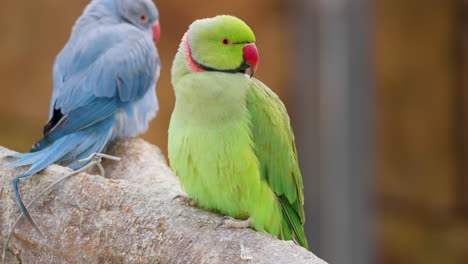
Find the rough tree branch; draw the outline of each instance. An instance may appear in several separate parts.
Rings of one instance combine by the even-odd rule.
[[[105,162],[106,174],[110,179],[95,175],[82,173],[67,180],[31,207],[30,211],[49,240],[43,242],[24,218],[19,224],[7,251],[7,263],[271,263],[308,263],[321,264],[325,262],[306,250],[290,241],[281,241],[267,234],[249,229],[235,229],[215,228],[221,220],[219,215],[173,202],[173,197],[182,193],[179,182],[167,165],[165,159],[158,148],[139,138],[116,141],[107,153],[124,158],[121,162],[109,161]],[[3,165],[15,159],[5,156],[13,151],[0,147],[0,234],[1,250],[12,224],[19,213],[11,185],[12,178],[25,168],[6,169]],[[21,181],[21,192],[26,202],[42,189],[65,174],[70,172],[69,168],[53,165],[40,173]]]

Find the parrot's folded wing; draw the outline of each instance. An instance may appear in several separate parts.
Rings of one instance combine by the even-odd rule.
[[[81,106],[73,110],[59,119],[59,120],[53,123],[55,119],[53,119],[44,127],[44,138],[40,140],[32,147],[31,151],[38,151],[49,145],[61,137],[86,128],[91,126],[107,118],[117,110],[119,106],[117,99],[97,98],[95,100],[86,105]]]
[[[251,116],[253,139],[255,143],[255,152],[260,162],[261,176],[267,179],[271,188],[276,194],[282,206],[284,216],[285,216],[293,233],[293,237],[299,243],[306,248],[308,247],[307,240],[304,233],[303,224],[305,220],[303,206],[303,188],[302,177],[299,169],[294,137],[287,112],[283,104],[278,97],[266,86],[261,82],[253,78],[247,96],[247,107]]]
[[[115,25],[92,31],[87,38],[77,40],[64,50],[58,57],[54,69],[54,76],[55,84],[51,107],[51,118],[55,109],[61,109],[62,113],[66,114],[74,109],[87,104],[96,97],[117,98],[123,102],[134,101],[141,98],[159,77],[159,58],[153,42],[150,36],[132,26],[124,25]]]

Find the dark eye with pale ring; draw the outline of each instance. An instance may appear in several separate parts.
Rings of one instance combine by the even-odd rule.
[[[220,40],[221,44],[222,44],[226,46],[231,45],[232,43],[230,39],[226,37],[224,37]]]
[[[139,19],[141,23],[145,24],[147,23],[149,19],[147,14],[145,13],[143,13],[139,15]]]

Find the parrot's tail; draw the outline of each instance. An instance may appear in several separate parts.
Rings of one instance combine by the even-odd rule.
[[[20,159],[3,166],[6,167],[15,167],[28,165],[32,165],[27,171],[15,177],[12,182],[17,200],[23,214],[33,225],[35,225],[21,198],[19,191],[19,179],[28,177],[42,170],[51,164],[58,162],[62,163],[73,169],[81,168],[91,161],[80,163],[77,161],[87,157],[94,153],[100,152],[111,138],[112,134],[112,129],[113,119],[109,118],[100,122],[94,126],[83,129],[70,134],[63,136],[45,148],[39,151],[30,153],[17,153],[9,155]],[[40,234],[40,231],[36,229]]]
[[[307,249],[309,249],[307,239],[305,235],[303,224],[299,215],[293,208],[285,196],[280,197],[283,214],[285,217],[287,229],[289,229],[287,233],[291,233],[291,238],[287,238],[294,240],[298,244]]]

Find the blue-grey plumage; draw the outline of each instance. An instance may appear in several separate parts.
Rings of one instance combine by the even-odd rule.
[[[43,131],[44,137],[31,147],[31,153],[19,153],[11,155],[21,159],[4,166],[11,167],[32,165],[26,172],[14,178],[13,184],[19,205],[24,215],[34,224],[22,201],[18,188],[19,179],[33,175],[53,163],[59,162],[73,169],[77,169],[87,164],[75,162],[93,153],[102,151],[108,142],[113,139],[138,135],[147,129],[149,121],[154,118],[158,109],[155,86],[159,76],[160,62],[154,40],[159,39],[159,13],[152,0],[93,0],[86,8],[73,27],[70,39],[57,57],[53,69],[53,78],[54,88],[50,105],[49,120]]]

